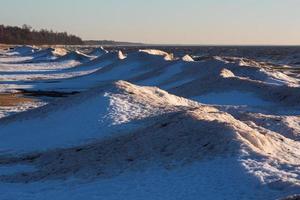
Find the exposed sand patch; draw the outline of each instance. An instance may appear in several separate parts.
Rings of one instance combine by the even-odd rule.
[[[12,47],[14,47],[12,45],[2,44],[0,44],[0,49],[4,50],[5,49]]]
[[[6,94],[0,93],[0,106],[5,107],[18,106],[16,105],[27,103],[34,103],[36,100],[22,96],[21,94]]]

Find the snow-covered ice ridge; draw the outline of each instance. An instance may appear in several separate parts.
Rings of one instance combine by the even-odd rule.
[[[276,64],[256,59],[226,55],[206,56],[190,55],[153,49],[144,49],[125,52],[115,49],[94,48],[88,51],[80,49],[73,51],[62,48],[50,48],[44,49],[28,46],[19,46],[13,49],[0,51],[0,199],[156,199],[273,199],[283,199],[300,193],[300,121],[299,112],[300,94],[298,68],[292,66],[280,65],[277,57]]]

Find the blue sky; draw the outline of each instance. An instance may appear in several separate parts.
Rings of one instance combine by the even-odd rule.
[[[37,29],[46,28],[61,31],[65,31],[76,34],[85,39],[109,39],[123,41],[134,41],[150,43],[175,44],[272,44],[276,45],[289,44],[295,45],[300,44],[300,1],[298,0],[0,0],[0,23],[8,25],[17,25],[28,24]]]

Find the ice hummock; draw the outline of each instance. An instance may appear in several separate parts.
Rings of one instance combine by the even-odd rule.
[[[27,62],[32,58],[28,52],[2,51],[0,60],[1,82],[0,88],[2,92],[9,93],[37,95],[40,101],[33,102],[30,108],[39,107],[31,110],[24,105],[1,108],[8,111],[0,121],[0,191],[4,191],[0,195],[4,199],[52,199],[105,197],[107,199],[196,199],[200,197],[207,199],[278,199],[300,192],[299,169],[300,155],[298,150],[299,144],[299,97],[298,76],[292,71],[273,68],[267,64],[249,59],[222,56],[198,59],[189,53],[190,56],[175,56],[160,50],[152,49],[132,52],[110,51],[98,56],[71,50],[68,54],[56,54],[57,59],[45,59],[41,62]],[[39,55],[50,50],[34,49],[33,55]],[[41,100],[48,103],[39,105]]]

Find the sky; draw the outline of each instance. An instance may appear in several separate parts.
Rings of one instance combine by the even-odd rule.
[[[78,35],[84,39],[128,41],[133,42],[141,42],[153,44],[186,44],[203,45],[207,44],[224,45],[300,45],[300,0],[0,0],[0,24],[20,26],[24,24],[28,24],[37,29],[43,28],[52,29],[56,31],[66,31],[70,33]]]

